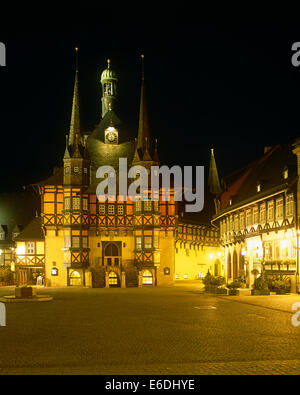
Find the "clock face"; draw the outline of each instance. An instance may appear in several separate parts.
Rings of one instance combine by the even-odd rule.
[[[108,141],[112,142],[116,141],[116,139],[117,137],[115,132],[109,132],[107,135],[107,137]]]
[[[106,129],[105,134],[105,141],[108,143],[118,143],[118,132],[114,127],[110,127]]]

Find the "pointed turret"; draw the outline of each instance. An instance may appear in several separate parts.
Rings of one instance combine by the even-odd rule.
[[[146,102],[145,88],[144,69],[144,56],[143,54],[141,55],[142,61],[142,79],[141,90],[140,105],[139,118],[138,139],[138,149],[144,149],[146,140],[147,138],[147,142],[149,145],[151,141],[150,138],[150,134],[148,116]],[[148,150],[151,147],[147,146]]]
[[[138,151],[137,146],[137,138],[135,138],[135,151],[134,156],[132,162],[133,164],[137,163],[141,161]]]
[[[210,192],[217,197],[222,191],[220,184],[217,168],[215,159],[214,154],[214,150],[212,147],[211,152],[210,164],[208,182]]]
[[[79,105],[79,91],[78,70],[78,49],[77,47],[75,48],[76,54],[76,69],[75,76],[74,91],[73,96],[72,111],[70,128],[69,137],[69,145],[73,145],[73,144],[75,140],[75,136],[76,134],[80,134],[80,126]]]

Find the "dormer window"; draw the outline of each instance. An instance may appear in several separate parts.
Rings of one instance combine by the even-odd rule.
[[[232,199],[229,200],[229,204],[231,207],[232,203]]]
[[[0,232],[0,240],[5,240],[5,232]]]
[[[286,166],[283,171],[283,177],[284,179],[288,179],[288,175],[289,177],[288,173],[288,169]]]
[[[259,182],[257,185],[257,192],[260,192],[261,190],[261,185]]]

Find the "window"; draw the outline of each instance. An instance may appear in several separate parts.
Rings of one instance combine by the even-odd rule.
[[[66,166],[65,169],[65,174],[70,174],[70,166]]]
[[[146,285],[152,285],[153,283],[153,278],[152,273],[148,270],[147,270],[143,272],[143,284]]]
[[[170,268],[169,267],[165,267],[164,270],[164,275],[170,275]]]
[[[159,248],[159,236],[157,235],[155,235],[153,239],[153,247],[155,248]]]
[[[283,174],[284,179],[287,179],[288,177],[288,169],[284,169]]]
[[[88,199],[87,198],[83,198],[83,210],[86,210],[87,212],[88,208]]]
[[[0,240],[5,240],[5,232],[0,232]]]
[[[267,260],[271,260],[273,256],[272,255],[272,243],[270,242],[265,242],[265,259]]]
[[[88,248],[88,237],[82,237],[82,247],[84,248]]]
[[[66,197],[64,201],[65,205],[65,209],[70,209],[71,207],[70,201],[71,203],[70,197]]]
[[[75,166],[73,170],[74,170],[74,173],[79,173],[79,169],[80,171],[79,167]]]
[[[286,216],[288,216],[290,217],[294,215],[294,198],[293,194],[288,194],[286,198]]]
[[[258,206],[255,206],[253,209],[253,224],[258,224],[259,220],[259,215]]]
[[[241,212],[240,215],[240,230],[243,230],[245,226],[244,219],[244,212]]]
[[[239,228],[239,218],[237,214],[234,216],[234,228],[235,232],[238,232]]]
[[[279,241],[275,241],[274,256],[275,254],[274,258],[276,259],[280,259],[280,243]]]
[[[124,215],[124,205],[118,205],[118,215]]]
[[[232,231],[233,229],[233,217],[231,214],[229,222],[229,230]]]
[[[147,249],[153,248],[152,247],[152,236],[145,236],[144,239],[144,248]]]
[[[84,168],[84,174],[88,174],[88,169],[86,168]]]
[[[111,204],[109,204],[108,207],[108,215],[114,215],[115,213],[115,206]]]
[[[257,192],[260,192],[261,190],[261,184],[257,184]]]
[[[155,212],[159,211],[159,201],[154,201],[154,211],[157,211]]]
[[[141,211],[142,209],[142,204],[141,200],[137,200],[135,203],[135,210],[137,211]]]
[[[246,225],[247,227],[252,225],[252,210],[250,209],[249,208],[246,212]]]
[[[72,247],[75,248],[80,248],[80,237],[78,236],[72,236]]]
[[[99,214],[101,215],[105,215],[105,204],[100,204],[99,207]]]
[[[142,237],[138,236],[137,238],[136,236],[136,249],[138,250],[142,249]]]
[[[269,203],[268,201],[268,221],[273,221],[274,219],[274,201],[270,201]]]
[[[73,209],[76,210],[80,210],[81,206],[80,208],[80,199],[81,201],[80,197],[73,197]]]
[[[261,223],[265,223],[266,221],[266,204],[264,203],[260,205],[260,221]]]
[[[147,211],[151,211],[152,209],[152,201],[150,200],[146,200],[148,201],[144,201],[144,210]]]
[[[276,200],[276,219],[282,219],[283,217],[283,198],[281,198]]]
[[[35,252],[35,243],[33,242],[28,242],[27,245],[27,254],[34,254]]]

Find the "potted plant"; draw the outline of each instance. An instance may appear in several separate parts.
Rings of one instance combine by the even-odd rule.
[[[281,275],[271,282],[271,284],[272,290],[273,290],[279,295],[283,295],[290,292],[291,285],[288,279],[284,279],[282,275]]]
[[[239,280],[235,280],[231,283],[227,284],[227,288],[229,288],[229,296],[237,296],[241,293],[240,292],[238,289],[239,287],[240,289],[242,284]]]
[[[260,276],[255,279],[253,288],[251,291],[251,295],[270,295],[270,291],[268,285],[268,280],[264,274],[261,274]]]
[[[227,289],[224,287],[221,286],[225,284],[225,278],[221,276],[215,276],[211,275],[209,271],[208,272],[204,279],[203,278],[203,282],[205,285],[205,291],[208,292],[219,294],[227,294]]]

